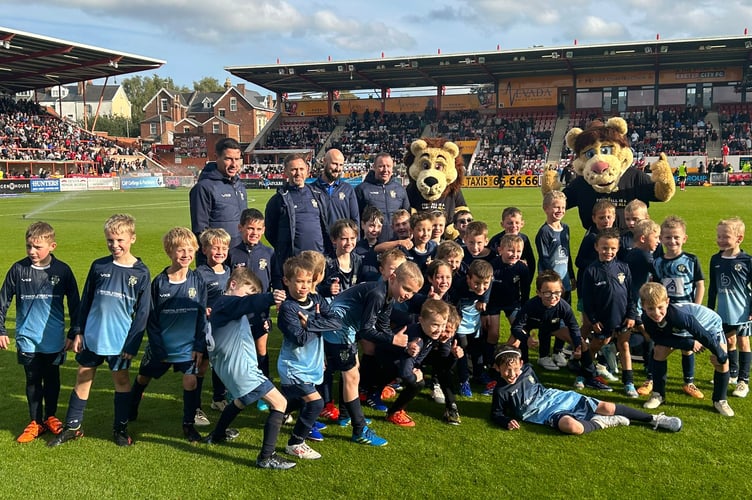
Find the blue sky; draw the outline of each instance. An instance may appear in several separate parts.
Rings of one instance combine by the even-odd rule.
[[[316,0],[310,1],[214,0],[207,2],[191,0],[72,0],[0,0],[0,26],[168,61],[156,73],[187,86],[208,75],[222,82],[229,76],[224,67],[231,66],[301,62],[377,58],[383,53],[388,57],[462,52],[525,48],[536,45],[551,46],[570,45],[576,39],[580,45],[610,42],[654,40],[658,33],[662,39],[741,35],[746,27],[752,31],[752,3],[748,0],[625,0],[609,3],[584,0],[555,1],[541,0],[413,0],[409,2],[352,0],[346,1]]]

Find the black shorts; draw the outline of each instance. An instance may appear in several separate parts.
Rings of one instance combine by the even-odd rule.
[[[357,344],[332,344],[324,341],[324,351],[326,359],[326,365],[328,370],[344,372],[348,371],[355,367],[357,363]]]
[[[92,368],[97,367],[106,361],[111,371],[129,370],[132,360],[124,358],[120,355],[100,355],[89,350],[85,349],[76,355],[76,361],[82,366]]]
[[[57,365],[58,366],[63,364],[66,359],[66,352],[62,351],[57,353],[19,352],[17,354],[17,359],[18,363],[24,366],[30,366],[34,364],[38,366],[42,365],[53,366]]]

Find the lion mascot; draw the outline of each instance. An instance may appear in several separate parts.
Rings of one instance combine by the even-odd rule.
[[[412,142],[410,149],[405,155],[404,160],[409,178],[409,183],[406,190],[411,208],[417,211],[441,211],[446,214],[447,226],[446,235],[453,237],[458,235],[451,225],[454,214],[461,209],[468,209],[461,189],[464,178],[464,164],[458,147],[455,143],[439,138],[421,138]]]
[[[632,167],[633,155],[627,137],[627,122],[619,117],[612,117],[605,124],[594,120],[587,129],[574,128],[566,135],[566,145],[574,151],[573,167],[578,176],[562,190],[567,197],[567,208],[578,207],[580,219],[584,229],[592,227],[592,208],[598,200],[605,199],[615,204],[618,228],[625,229],[624,208],[631,200],[640,199],[648,205],[652,201],[669,201],[675,193],[674,178],[665,154],[661,153],[659,160],[650,166],[651,175]],[[542,183],[542,194],[561,188],[556,170],[547,170],[544,175]]]

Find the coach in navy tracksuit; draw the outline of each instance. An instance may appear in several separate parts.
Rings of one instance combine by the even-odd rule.
[[[360,228],[360,218],[358,204],[354,189],[349,183],[342,179],[344,160],[343,154],[338,149],[329,149],[325,155],[323,165],[323,172],[310,187],[319,191],[327,197],[329,203],[328,210],[328,224],[329,228],[335,221],[342,219],[351,219],[356,223],[356,227]]]
[[[407,194],[400,181],[392,176],[394,161],[389,153],[379,153],[374,160],[373,166],[362,183],[355,188],[359,210],[361,214],[366,207],[370,205],[374,206],[380,210],[384,217],[382,232],[377,242],[388,241],[392,239],[391,217],[397,210],[402,209],[411,210]]]
[[[298,154],[291,154],[284,159],[284,171],[287,177],[287,183],[272,196],[266,206],[265,215],[265,236],[276,252],[272,278],[272,288],[282,289],[282,266],[286,259],[305,250],[312,250],[324,253],[328,229],[328,203],[326,198],[318,191],[305,184],[309,171],[308,165],[304,157]]]
[[[224,228],[231,236],[230,248],[241,242],[240,233],[238,227],[241,213],[247,206],[247,195],[245,187],[238,177],[242,167],[242,157],[239,143],[232,138],[226,138],[217,142],[215,149],[218,161],[207,163],[201,173],[197,184],[190,190],[189,197],[191,224],[191,228],[197,237],[207,228]],[[197,260],[201,260],[203,253],[197,253]]]

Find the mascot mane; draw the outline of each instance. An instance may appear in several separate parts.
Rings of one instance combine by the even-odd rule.
[[[464,182],[465,172],[464,163],[461,153],[455,160],[455,166],[457,173],[457,178],[455,181],[448,185],[443,194],[445,196],[447,196],[459,192]],[[448,142],[448,140],[443,138],[430,138],[422,137],[421,139],[426,142],[428,147],[433,148],[441,148],[444,143]],[[415,156],[412,151],[408,148],[403,160],[404,165],[408,167],[415,161]],[[415,184],[414,178],[410,177],[409,182],[411,184]]]

